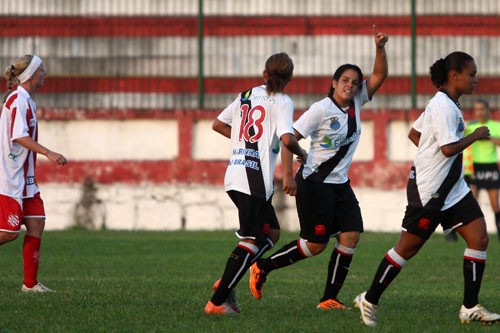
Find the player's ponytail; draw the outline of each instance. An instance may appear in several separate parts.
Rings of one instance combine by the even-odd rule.
[[[441,88],[448,80],[448,74],[451,70],[455,70],[460,73],[464,68],[469,61],[474,61],[473,57],[466,53],[460,51],[456,51],[451,53],[444,58],[439,59],[431,66],[429,71],[433,85],[437,88]]]
[[[5,103],[7,97],[12,91],[15,85],[19,84],[18,76],[27,68],[31,61],[34,55],[25,55],[13,61],[14,63],[6,67],[4,72],[4,76],[6,80],[6,84],[7,92],[4,94],[2,102]]]
[[[293,74],[294,66],[293,62],[287,54],[282,52],[273,55],[267,59],[265,66],[265,72],[267,73],[266,84],[266,90],[269,95],[285,91],[283,90],[289,82]]]

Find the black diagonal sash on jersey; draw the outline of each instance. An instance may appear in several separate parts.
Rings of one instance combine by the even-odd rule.
[[[266,192],[260,159],[260,153],[258,157],[245,155],[245,160],[247,160],[255,162],[257,166],[257,169],[245,167],[251,195],[261,198],[266,199]],[[247,104],[250,111],[252,107],[249,97],[252,93],[252,89],[240,93],[242,94],[240,100],[242,105]],[[259,151],[258,146],[258,142],[251,143],[245,140],[245,149],[252,149],[257,152]],[[252,125],[249,129],[249,137],[253,137],[256,133]],[[247,119],[242,120],[245,125],[248,121],[248,117],[251,112],[247,112]]]
[[[437,191],[433,194],[431,198],[425,206],[425,208],[434,209],[440,209],[444,206],[445,200],[458,180],[459,180],[462,173],[462,152],[461,154],[456,155],[451,167],[447,175]],[[409,205],[422,207],[422,205],[416,182],[417,175],[415,171],[415,167],[412,165],[412,169],[414,176],[409,179],[407,187],[407,193],[408,201]]]
[[[328,176],[335,168],[346,155],[349,149],[353,142],[349,142],[349,143],[339,148],[336,154],[326,161],[321,164],[318,168],[318,171],[313,173],[307,177],[307,179],[320,182],[323,182]],[[355,113],[354,102],[347,111],[348,117],[348,126],[346,138],[350,137],[356,132],[357,128],[356,118]]]

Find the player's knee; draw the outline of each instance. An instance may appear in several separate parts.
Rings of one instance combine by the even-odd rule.
[[[272,245],[271,247],[279,241],[280,237],[280,230],[278,229],[271,229],[269,232],[268,236],[268,240],[270,240]]]
[[[14,233],[0,232],[0,245],[10,242],[14,240],[18,237],[19,234],[18,233]]]
[[[314,256],[319,254],[325,250],[327,246],[327,244],[324,244],[307,242],[307,246],[312,255]]]
[[[489,237],[487,233],[484,233],[479,239],[478,241],[477,248],[483,250],[484,252],[487,248],[489,243]]]

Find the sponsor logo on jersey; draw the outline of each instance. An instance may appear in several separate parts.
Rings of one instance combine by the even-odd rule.
[[[252,157],[257,158],[259,158],[259,153],[257,150],[253,149],[237,148],[239,149],[233,149],[232,154],[235,155],[243,155]]]
[[[355,132],[349,137],[342,140],[336,140],[334,144],[334,148],[338,148],[342,146],[347,145],[351,143],[356,141],[359,137],[361,133],[361,130],[359,129]]]
[[[241,159],[235,159],[229,161],[229,165],[241,165],[255,170],[259,170],[259,167],[257,162],[256,161]]]
[[[248,100],[249,97],[251,93],[251,90],[248,90],[243,98],[241,99],[243,102]]]
[[[35,184],[35,178],[34,176],[30,176],[26,178],[25,184],[27,185],[31,185]]]
[[[277,141],[276,145],[272,150],[272,151],[274,154],[278,154],[280,150],[280,141]]]
[[[325,143],[321,143],[320,146],[324,148],[331,148],[333,145],[332,141],[326,134],[323,139],[323,142]]]

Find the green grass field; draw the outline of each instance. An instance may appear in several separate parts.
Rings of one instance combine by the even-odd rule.
[[[233,232],[132,232],[71,230],[58,232],[46,232],[42,248],[42,258],[39,277],[41,282],[58,291],[53,294],[21,294],[22,275],[21,238],[0,248],[0,263],[3,268],[0,280],[0,311],[2,315],[0,332],[292,332],[500,332],[500,324],[485,326],[475,323],[461,325],[457,317],[462,298],[462,257],[464,249],[463,241],[452,243],[444,241],[443,235],[434,235],[418,256],[411,261],[383,296],[379,310],[379,325],[374,329],[362,326],[357,309],[331,312],[317,312],[316,307],[323,290],[327,264],[333,244],[321,255],[272,273],[265,286],[263,300],[255,301],[248,290],[248,273],[238,286],[238,297],[242,310],[240,316],[206,316],[202,310],[212,293],[211,285],[221,275],[226,259],[237,242]],[[350,274],[338,298],[350,305],[357,294],[368,287],[381,258],[397,240],[398,234],[364,233],[353,261]],[[481,293],[481,303],[491,310],[500,312],[500,243],[492,236],[488,253],[488,262]],[[283,233],[278,247],[295,238],[297,233]]]

